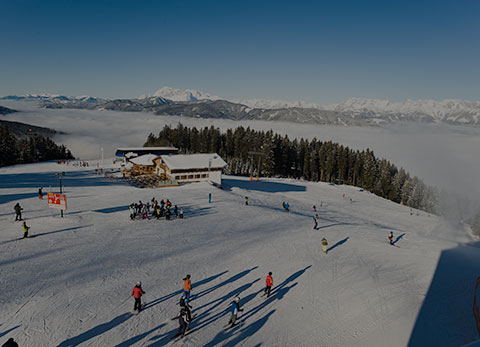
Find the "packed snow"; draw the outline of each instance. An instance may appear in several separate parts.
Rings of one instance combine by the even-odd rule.
[[[472,309],[474,285],[480,270],[480,244],[470,236],[468,227],[450,225],[439,217],[396,204],[355,187],[281,179],[262,179],[258,182],[239,177],[224,177],[224,190],[202,183],[159,189],[142,189],[96,174],[97,161],[90,161],[88,167],[51,163],[20,165],[0,169],[0,275],[2,286],[0,297],[0,344],[12,337],[22,346],[160,346],[180,344],[186,346],[459,346],[478,339]],[[185,219],[162,220],[130,220],[128,206],[131,202],[148,201],[154,197],[159,201],[167,198],[184,211]],[[170,319],[178,315],[183,276],[191,274],[193,287],[191,304],[196,315],[190,326],[193,331],[178,342],[170,341],[179,323]],[[37,197],[38,188],[58,193],[58,179],[54,173],[65,171],[64,183],[68,207],[65,218]],[[134,301],[131,292],[136,281],[143,282],[145,309],[137,315],[132,314]],[[238,294],[244,309],[239,316],[237,327],[226,329],[231,301]],[[13,205],[18,202],[24,208],[23,215],[30,230],[30,237],[24,240],[21,222],[14,222]],[[273,291],[269,298],[262,295],[268,271],[273,271]],[[318,229],[313,229],[314,204],[319,216]],[[323,254],[320,239],[328,239],[328,254]],[[389,231],[394,232],[395,246],[389,244],[387,238]],[[289,213],[281,207],[284,200],[290,204]]]

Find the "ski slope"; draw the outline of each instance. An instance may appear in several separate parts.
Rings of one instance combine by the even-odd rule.
[[[0,168],[0,276],[2,287],[0,295],[0,344],[12,337],[22,346],[339,346],[460,346],[478,339],[472,309],[474,285],[480,269],[480,244],[471,237],[467,228],[451,226],[439,217],[396,204],[355,187],[279,179],[264,179],[260,182],[249,182],[246,178],[226,176],[223,190],[202,183],[159,189],[139,189],[123,182],[95,175],[93,160],[88,168],[46,163]],[[185,220],[129,220],[128,204],[140,200],[145,202],[153,198],[170,200],[184,209]],[[197,316],[190,325],[196,330],[177,343],[170,341],[179,323],[170,319],[178,314],[183,278],[188,272],[192,277],[192,307]],[[66,171],[64,182],[69,208],[65,218],[37,197],[38,187],[58,192],[57,171]],[[239,316],[240,326],[225,331],[230,303],[239,294],[244,311]],[[132,315],[133,299],[130,294],[136,281],[142,281],[146,308],[138,315]],[[21,222],[14,222],[13,206],[17,201],[21,204],[31,237],[22,240]],[[271,298],[262,297],[266,273],[273,271],[274,286]],[[313,230],[312,207],[315,203],[320,218],[318,230]],[[328,255],[322,253],[320,240],[325,236],[329,243]],[[394,231],[397,248],[388,244],[387,234]],[[283,211],[282,201],[289,201],[291,212]],[[246,195],[250,199],[247,207],[243,201]],[[208,192],[212,194],[212,203],[208,203]]]

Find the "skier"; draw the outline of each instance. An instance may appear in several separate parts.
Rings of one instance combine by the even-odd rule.
[[[289,206],[288,202],[283,202],[282,204],[284,209],[288,212],[289,210]]]
[[[315,214],[314,218],[313,216],[314,221],[314,225],[313,229],[316,230],[318,226],[318,218],[319,220],[318,214]]]
[[[192,288],[190,277],[191,278],[190,274],[187,274],[185,278],[183,279],[184,285],[184,290],[182,296],[185,300],[185,304],[190,308],[192,308],[193,307],[189,305],[190,293],[190,292]]]
[[[184,336],[192,319],[191,314],[191,312],[188,306],[183,299],[180,300],[180,304],[181,308],[178,316],[173,318],[172,320],[178,319],[179,321],[179,328],[176,334],[170,339],[173,339],[179,336]]]
[[[141,283],[142,282],[137,282],[135,286],[132,291],[132,295],[133,295],[135,300],[134,307],[134,312],[136,309],[139,313],[141,311],[142,307],[141,300],[141,296],[146,293],[142,290]]]
[[[248,196],[245,196],[245,205],[248,205]]]
[[[174,207],[174,213],[177,218],[178,218],[178,208],[176,204]]]
[[[26,224],[26,221],[24,221],[22,228],[23,228],[24,234],[23,238],[27,238],[28,236],[28,232],[30,228],[30,226],[29,228]]]
[[[15,210],[16,216],[15,221],[21,221],[22,219],[21,211],[24,209],[19,205],[21,204],[17,203],[14,207],[14,212]]]
[[[39,196],[39,199],[42,200],[43,200],[43,195],[42,188],[39,188],[38,192]]]
[[[182,219],[183,219],[184,215],[182,206],[180,209],[179,218]]]
[[[211,202],[212,194],[210,193],[209,192],[208,201],[210,204]]]
[[[270,295],[271,289],[273,285],[273,283],[272,272],[269,272],[266,278],[266,286],[264,290],[264,295],[266,294],[268,298]]]
[[[133,203],[129,206],[130,214],[130,219],[133,220],[135,219],[135,212],[134,205]]]
[[[328,243],[325,237],[323,237],[321,241],[323,250],[324,253],[327,254],[327,249]]]
[[[237,317],[238,312],[242,312],[244,310],[242,309],[241,309],[239,304],[240,300],[240,297],[238,296],[232,301],[231,308],[231,316],[229,320],[228,325],[230,325],[230,327],[233,327],[235,324]]]
[[[167,208],[166,211],[166,220],[170,220],[171,214],[171,212],[169,208]]]
[[[18,344],[15,342],[13,338],[9,338],[2,346],[3,347],[18,347]]]
[[[394,245],[393,240],[393,232],[391,231],[389,236],[388,237],[388,238],[390,245]]]
[[[316,212],[317,212],[317,209],[315,205],[313,205],[313,211]]]

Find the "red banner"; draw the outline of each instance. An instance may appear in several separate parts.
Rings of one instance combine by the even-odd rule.
[[[65,210],[67,209],[66,197],[65,194],[52,193],[48,193],[48,203],[49,207]]]

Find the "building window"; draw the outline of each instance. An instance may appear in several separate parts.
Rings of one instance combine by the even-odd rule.
[[[188,179],[192,179],[195,177],[192,175],[188,175]]]
[[[200,174],[196,174],[195,177],[195,178],[199,179],[197,178],[200,178]]]
[[[208,176],[206,174],[202,174],[201,177],[201,178],[205,178]]]
[[[182,179],[186,179],[187,178],[186,175],[183,175],[179,177]]]

